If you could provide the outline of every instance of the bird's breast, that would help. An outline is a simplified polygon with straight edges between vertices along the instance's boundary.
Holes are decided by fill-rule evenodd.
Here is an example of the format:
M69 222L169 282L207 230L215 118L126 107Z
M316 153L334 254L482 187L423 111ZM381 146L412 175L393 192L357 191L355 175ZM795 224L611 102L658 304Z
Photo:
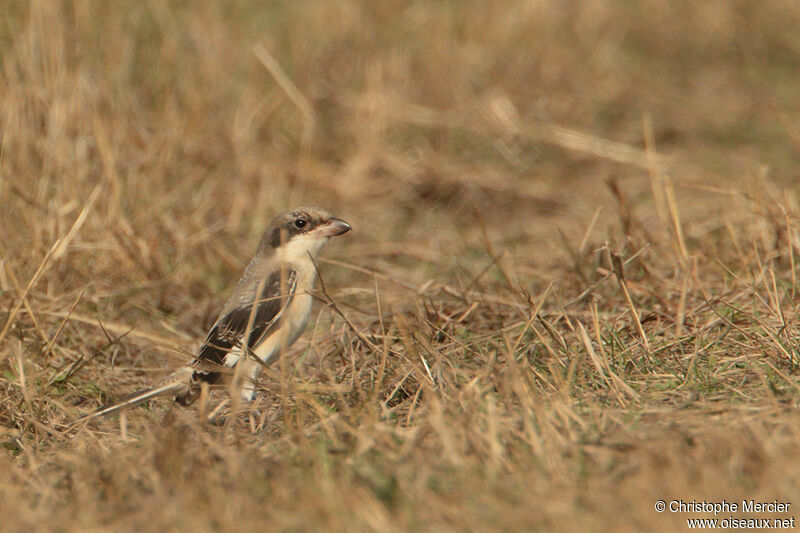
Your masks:
M254 350L255 355L265 363L270 364L282 349L288 349L302 334L307 324L311 312L313 299L310 294L305 292L294 295L289 306L281 317L281 325L261 343Z
M289 337L288 342L289 345L293 344L302 333L307 325L311 312L313 299L309 293L305 292L300 294L296 294L292 302L293 305L290 305L288 310L287 322L290 328L287 333Z

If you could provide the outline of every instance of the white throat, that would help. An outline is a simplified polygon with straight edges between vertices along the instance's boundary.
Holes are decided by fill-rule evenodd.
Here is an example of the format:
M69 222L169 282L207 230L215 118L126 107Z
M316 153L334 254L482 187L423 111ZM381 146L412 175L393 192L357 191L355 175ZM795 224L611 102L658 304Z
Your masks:
M296 264L300 262L308 260L309 255L315 260L317 259L321 250L327 242L329 238L311 233L296 235L287 242L279 246L276 250L277 258L282 262L288 264Z

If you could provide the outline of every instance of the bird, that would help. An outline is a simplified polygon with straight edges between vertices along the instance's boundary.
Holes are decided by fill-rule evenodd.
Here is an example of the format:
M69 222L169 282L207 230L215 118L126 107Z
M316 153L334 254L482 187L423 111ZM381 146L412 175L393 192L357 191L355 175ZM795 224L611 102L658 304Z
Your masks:
M255 254L228 298L194 359L171 374L156 386L132 393L83 417L79 421L109 414L127 407L132 407L159 396L174 394L176 403L189 405L198 397L203 383L217 384L230 376L232 368L241 380L240 397L245 402L253 401L256 391L255 382L262 368L276 361L303 333L312 309L312 292L317 278L317 258L328 241L351 230L350 224L317 207L297 207L274 217L260 240Z

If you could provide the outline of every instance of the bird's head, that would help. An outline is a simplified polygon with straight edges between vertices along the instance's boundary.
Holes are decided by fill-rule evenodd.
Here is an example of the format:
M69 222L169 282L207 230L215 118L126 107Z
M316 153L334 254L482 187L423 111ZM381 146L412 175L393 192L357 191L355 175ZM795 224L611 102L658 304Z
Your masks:
M316 259L320 251L330 238L345 233L351 229L350 225L346 222L321 209L313 207L299 207L276 216L272 221L262 241L262 246L269 248L281 256L284 261L290 262L301 260L309 255Z

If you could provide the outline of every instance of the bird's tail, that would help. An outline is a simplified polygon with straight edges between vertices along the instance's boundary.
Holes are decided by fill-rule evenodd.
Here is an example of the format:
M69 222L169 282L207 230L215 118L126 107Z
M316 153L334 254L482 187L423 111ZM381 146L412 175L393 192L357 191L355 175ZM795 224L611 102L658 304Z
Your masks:
M193 369L185 367L175 372L165 379L161 385L132 393L115 402L106 405L101 407L95 411L76 420L73 425L77 423L98 417L107 415L127 407L133 407L153 398L170 394L178 395L185 394L188 390L190 386Z

